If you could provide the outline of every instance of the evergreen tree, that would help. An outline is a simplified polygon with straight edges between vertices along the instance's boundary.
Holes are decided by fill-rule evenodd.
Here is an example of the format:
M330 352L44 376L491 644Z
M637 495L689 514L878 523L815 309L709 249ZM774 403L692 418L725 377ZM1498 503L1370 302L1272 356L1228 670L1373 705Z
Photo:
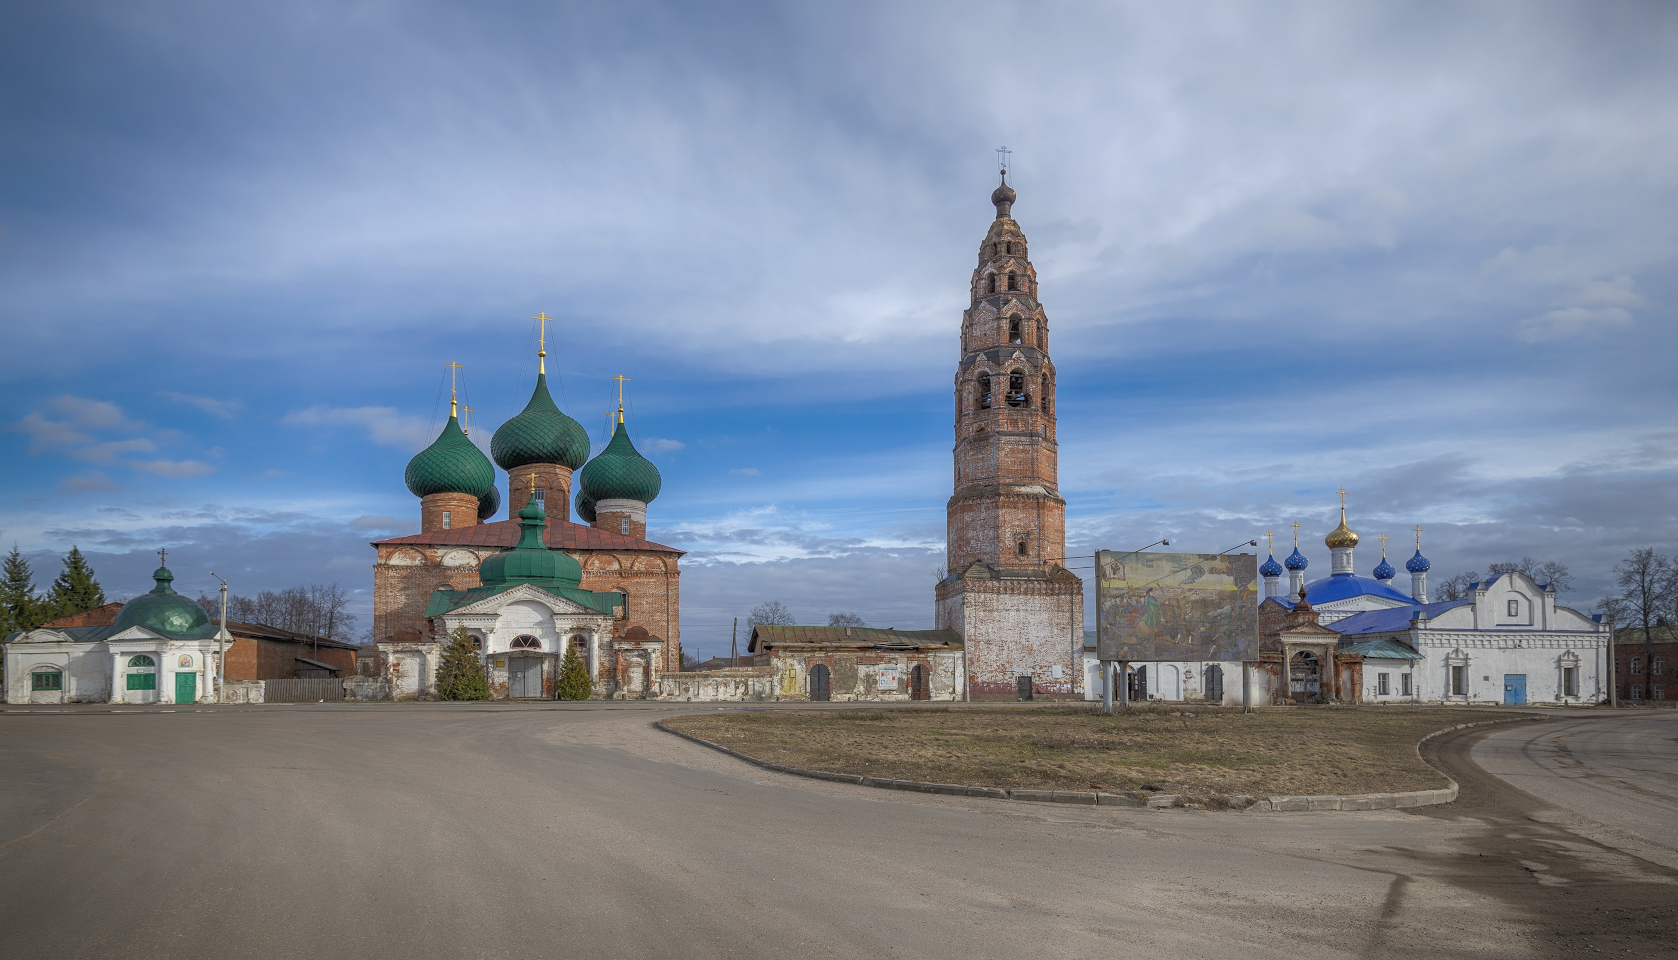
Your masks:
M588 700L591 695L591 686L586 665L574 646L568 646L566 654L562 662L560 674L556 686L557 700Z
M40 598L36 594L31 566L15 544L0 568L0 638L14 631L32 629L49 619Z
M451 635L450 643L445 650L437 672L437 692L440 699L461 701L489 699L490 693L482 659L473 646L472 639L464 627L458 627Z
M48 599L54 617L67 616L104 605L107 601L93 571L75 545L64 559L62 572L52 585Z

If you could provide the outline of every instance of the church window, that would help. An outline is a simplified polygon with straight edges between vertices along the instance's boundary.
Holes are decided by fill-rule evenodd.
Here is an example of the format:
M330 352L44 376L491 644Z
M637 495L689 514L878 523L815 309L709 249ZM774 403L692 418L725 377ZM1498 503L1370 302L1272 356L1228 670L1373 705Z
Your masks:
M1564 667L1562 673L1563 697L1578 697L1578 667Z
M445 530L451 528L451 511L443 511L442 518L442 526Z
M1014 407L1027 406L1028 398L1025 393L1025 375L1017 371L1010 374L1006 401L1009 406Z
M978 381L979 392L978 401L978 409L983 410L990 409L992 404L991 379L989 376L981 376Z
M1519 601L1514 599L1507 600L1507 615L1512 618L1519 616Z
M1651 659L1651 674L1655 676L1664 676L1665 661L1664 657L1658 656Z
M1025 556L1027 553L1027 541L1021 539L1017 544L1017 556Z
M1466 665L1451 665L1450 670L1450 688L1452 696L1467 696Z
M1012 273L1007 275L1007 290L1012 291L1017 289L1017 282L1016 275Z
M31 677L31 690L36 691L58 691L62 689L62 672L56 669L47 669L34 672Z
M1630 675L1641 675L1643 671L1643 662L1641 657L1632 657Z
M1014 251L1013 250L1013 245L1011 242L1007 242L1006 247L1006 251L1008 255L1012 255Z
M152 657L145 655L135 655L129 659L128 664L130 671L126 675L126 689L136 691L157 690L157 683L156 662Z
M630 528L630 520L627 516L622 518L621 519L621 533L625 535L629 535L631 531Z
M988 292L992 294L997 293L997 278L995 274L989 276L988 287Z
M1629 689L1631 699L1636 700L1642 700L1642 686L1637 684L1632 684Z
M539 486L534 488L533 497L534 502L540 507L545 508L545 488Z
M1009 328L1009 342L1018 344L1022 342L1021 326L1018 318L1010 319Z
M130 658L128 666L132 668L155 668L156 664L152 657L145 655L137 655Z
M1400 692L1402 696L1412 696L1412 675L1407 672L1400 674Z
M1377 674L1377 696L1387 696L1391 694L1390 685L1390 674L1383 672Z
M510 645L512 649L540 649L541 643L538 638L528 635L522 635L513 639Z

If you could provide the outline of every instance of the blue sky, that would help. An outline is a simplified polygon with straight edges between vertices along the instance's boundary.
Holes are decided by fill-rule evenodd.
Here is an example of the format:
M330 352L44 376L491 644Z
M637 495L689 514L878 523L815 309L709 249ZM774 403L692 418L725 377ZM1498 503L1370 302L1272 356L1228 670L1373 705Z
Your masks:
M211 589L213 569L241 592L335 579L370 603L372 540L418 527L401 468L446 417L445 362L457 360L482 438L525 403L532 382L536 311L558 318L549 355L563 406L600 438L616 374L630 375L633 436L665 474L649 535L684 549L684 645L705 655L726 649L728 618L776 598L809 623L846 609L884 626L929 627L950 480L951 382L968 276L990 219L995 147L1006 143L1054 340L1070 552L1134 547L1166 535L1184 549L1216 551L1298 520L1316 573L1343 485L1366 573L1385 531L1407 557L1418 521L1438 576L1524 555L1567 562L1580 583L1564 600L1589 607L1627 547L1678 548L1674 299L1678 299L1678 11L1665 4L793 4L283 4L260 8L140 2L17 9L0 45L0 327L5 337L0 536L32 556L44 584L71 543L88 553L111 594L140 592L163 545L184 590Z

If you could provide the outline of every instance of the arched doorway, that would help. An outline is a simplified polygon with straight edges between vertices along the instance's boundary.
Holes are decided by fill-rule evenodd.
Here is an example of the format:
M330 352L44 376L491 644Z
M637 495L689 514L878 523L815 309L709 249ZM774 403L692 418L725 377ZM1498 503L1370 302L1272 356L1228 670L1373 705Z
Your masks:
M831 697L831 676L829 668L823 664L816 664L811 669L809 675L811 701L829 701Z
M1223 682L1223 671L1220 665L1212 664L1207 666L1204 672L1204 698L1211 703L1218 704L1222 702L1224 693Z
M911 670L909 678L910 700L930 700L929 677L929 672L926 664L916 664Z
M1321 664L1316 656L1306 650L1294 654L1289 663L1289 686L1291 698L1301 702L1317 702L1321 700Z

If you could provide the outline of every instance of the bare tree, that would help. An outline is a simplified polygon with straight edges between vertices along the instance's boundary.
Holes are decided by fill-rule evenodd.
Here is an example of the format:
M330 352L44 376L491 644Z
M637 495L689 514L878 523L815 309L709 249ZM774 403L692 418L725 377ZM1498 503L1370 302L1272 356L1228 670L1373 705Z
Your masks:
M1540 562L1530 557L1524 557L1517 561L1490 564L1487 576L1497 576L1510 573L1520 573L1529 577L1539 584L1553 588L1558 594L1570 590L1573 584L1573 577L1566 566L1556 561L1548 561Z
M858 614L846 612L830 614L827 625L831 627L867 627L868 625Z
M1451 601L1465 599L1470 585L1479 581L1481 576L1476 572L1470 571L1457 574L1441 581L1435 586L1433 591L1435 601Z
M356 642L354 627L358 617L348 611L350 595L335 583L293 587L282 591L263 591L252 597L228 595L228 620L262 625L322 639L348 643ZM219 598L200 595L196 600L215 620L220 616Z
M1603 599L1600 605L1604 611L1641 629L1646 649L1645 664L1652 670L1653 659L1654 628L1663 623L1664 615L1674 603L1674 590L1678 583L1678 573L1670 559L1658 553L1651 547L1631 549L1626 558L1614 568L1619 594Z
M797 623L789 608L779 601L775 600L758 604L745 618L744 635L749 638L754 627L759 624L776 625L790 625Z

